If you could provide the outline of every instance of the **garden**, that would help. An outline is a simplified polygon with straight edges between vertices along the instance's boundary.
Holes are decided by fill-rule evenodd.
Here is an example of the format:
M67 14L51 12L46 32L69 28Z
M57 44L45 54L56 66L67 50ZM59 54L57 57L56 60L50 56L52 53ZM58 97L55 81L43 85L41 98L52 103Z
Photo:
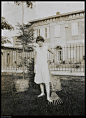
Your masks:
M15 53L15 58L14 62L12 66L14 66L13 68L17 69L22 68L23 72L23 73L3 72L1 74L1 115L4 116L27 116L31 115L33 116L40 115L38 116L42 115L55 116L53 115L62 116L70 116L79 115L77 116L85 115L85 77L77 76L63 76L59 75L55 76L53 74L52 79L54 79L54 77L56 81L59 79L61 83L62 90L60 91L55 91L58 96L60 97L63 102L62 104L51 102L50 104L46 99L46 90L45 92L45 96L39 98L37 97L40 93L39 85L35 84L34 81L34 59L29 55L30 58L26 60L26 59L24 56L25 48L29 48L28 45L29 44L34 42L33 32L34 32L33 28L28 25L29 24L25 25L23 22L24 16L23 2L25 2L27 3L27 7L31 7L32 8L32 2L30 1L22 1L22 25L20 25L17 21L17 28L21 31L17 37L18 41L17 39L16 44L17 42L21 44L23 48L22 49L22 56L20 56L21 61L19 62L17 66L17 62L19 59L16 61L17 53ZM55 68L55 66L57 66L56 68L64 68L67 66L67 68L70 68L70 63L67 65L65 65L65 61L63 64L63 61L61 65L60 63L60 67L58 67L58 65L54 65L53 64L51 68ZM2 22L2 26L1 29L13 29L13 27L8 27L11 26L3 23L5 22ZM3 44L8 42L10 41L6 38L8 37L2 37L1 42ZM80 63L76 65L78 68L82 67L83 69L84 65ZM8 53L7 63L8 61L7 66L9 66L10 67L8 59L10 60L9 55ZM24 65L27 69L27 73L24 73L24 69ZM18 5L21 4L17 1L14 2ZM6 20L4 19L6 18L2 18L2 21ZM75 64L74 66L73 64L73 68L76 68ZM29 59L28 66L26 61L28 61ZM6 66L4 64L3 62L2 66ZM52 95L52 88L50 94ZM5 53L1 52L3 56L3 54ZM2 48L3 50L3 46L2 44ZM27 49L25 50L29 50L31 49ZM18 50L14 51L17 52L17 51ZM85 56L84 59L85 61Z
M35 115L33 116L40 115L50 115L48 116L57 115L63 116L65 115L69 116L74 115L85 115L85 79L84 77L72 76L53 76L53 78L59 78L61 82L62 90L60 91L56 91L56 94L62 99L63 103L64 104L60 104L48 103L48 101L46 99L46 90L45 92L45 96L39 98L37 97L40 93L39 85L36 85L33 81L32 83L34 84L29 83L28 89L22 92L16 92L16 91L13 86L13 79L14 77L12 73L6 75L6 72L5 75L2 75L2 79L5 80L2 85L2 82L1 84L1 88L4 88L2 93L1 94L1 115L8 115L12 116L19 115ZM21 74L17 74L16 77L18 79L22 76ZM2 87L3 86L5 87ZM51 93L52 95L52 92Z

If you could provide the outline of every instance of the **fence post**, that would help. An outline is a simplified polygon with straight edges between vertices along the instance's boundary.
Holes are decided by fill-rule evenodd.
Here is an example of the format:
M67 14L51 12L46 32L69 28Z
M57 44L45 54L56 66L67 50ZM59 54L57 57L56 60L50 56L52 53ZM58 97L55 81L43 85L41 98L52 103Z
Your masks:
M80 43L79 45L79 56L80 68L80 72L81 70L81 66L80 55Z
M77 62L77 44L76 46L76 64Z
M83 43L82 45L82 60L83 58ZM84 65L83 67L83 72L84 70ZM84 60L82 61L84 62ZM83 64L84 64L85 63L83 63Z
M17 49L16 51L16 72L17 70Z
M73 71L74 69L74 43L73 45Z
M70 45L70 71L72 74L72 68L71 57L71 43Z
M67 53L65 52L66 50L65 48L67 48L64 46L64 53L65 53L64 55ZM65 71L66 71L66 60L65 60ZM66 58L65 58L66 59Z
M63 45L62 48L61 58L62 70L63 72Z
M3 50L1 48L1 70L3 70Z

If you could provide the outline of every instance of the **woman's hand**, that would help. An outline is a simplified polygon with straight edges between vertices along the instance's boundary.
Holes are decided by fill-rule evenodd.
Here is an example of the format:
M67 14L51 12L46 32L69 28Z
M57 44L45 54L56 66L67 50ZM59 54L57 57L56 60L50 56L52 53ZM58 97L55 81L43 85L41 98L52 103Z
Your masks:
M53 59L48 59L48 63L50 64L53 63Z
M36 73L36 69L34 67L34 73Z
M36 64L34 67L34 73L36 73Z

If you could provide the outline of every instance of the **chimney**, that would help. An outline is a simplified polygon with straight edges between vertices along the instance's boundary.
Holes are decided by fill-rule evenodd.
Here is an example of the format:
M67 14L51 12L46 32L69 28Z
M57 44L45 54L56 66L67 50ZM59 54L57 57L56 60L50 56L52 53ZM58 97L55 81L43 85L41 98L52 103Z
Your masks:
M56 15L60 15L60 12L56 12Z

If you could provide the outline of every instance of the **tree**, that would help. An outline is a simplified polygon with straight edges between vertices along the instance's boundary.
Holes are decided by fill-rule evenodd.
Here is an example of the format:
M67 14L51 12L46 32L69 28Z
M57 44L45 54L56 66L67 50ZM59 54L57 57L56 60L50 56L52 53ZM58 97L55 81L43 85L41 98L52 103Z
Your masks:
M31 26L27 25L23 25L25 26L23 28L22 25L20 25L17 21L17 26L16 24L18 31L19 29L19 34L21 35L17 36L17 38L21 44L22 45L23 45L25 46L23 47L28 46L28 44L34 41L34 37L33 33L34 35L34 30ZM17 42L18 42L18 41L17 40Z
M7 29L10 30L14 30L14 27L8 23L8 21L3 17L1 17L1 30ZM1 44L10 43L12 42L10 42L8 37L1 36Z
M33 32L34 32L33 28L31 26L25 25L24 24L24 28L22 28L22 24L21 26L18 22L17 25L16 25L18 30L20 31L20 35L18 36L17 37L16 43L17 42L18 42L22 45L24 45L24 50L28 50L28 52L33 51L33 48L32 47L28 47L28 44L33 42L34 40ZM19 67L22 67L22 63L24 62L24 66L27 66L27 70L28 69L28 65L26 65L26 61L29 60L25 57L22 58L22 56L21 58L20 56L21 60L20 64L16 65ZM23 35L22 33L23 31ZM29 57L29 59L30 59L30 58Z
M13 26L9 24L7 20L6 22L6 19L3 17L1 17L1 28L2 30L6 29L11 30L13 29L14 31L14 27L11 27Z
M11 45L11 40L10 42L8 37L1 36L1 44L10 43Z
M24 12L23 3L26 2L27 7L30 7L32 9L33 4L32 1L15 1L13 2L17 5L20 5L22 2L22 27L21 25L22 31L22 38L26 38L24 36L24 22L23 24L24 16ZM23 60L24 58L24 39L22 40L23 42L22 41L23 50ZM23 61L23 80L24 78L24 59Z
M26 2L27 7L28 7L32 8L33 4L32 1L15 1L13 2L17 5L18 5L22 4L20 3L23 2L21 3Z

